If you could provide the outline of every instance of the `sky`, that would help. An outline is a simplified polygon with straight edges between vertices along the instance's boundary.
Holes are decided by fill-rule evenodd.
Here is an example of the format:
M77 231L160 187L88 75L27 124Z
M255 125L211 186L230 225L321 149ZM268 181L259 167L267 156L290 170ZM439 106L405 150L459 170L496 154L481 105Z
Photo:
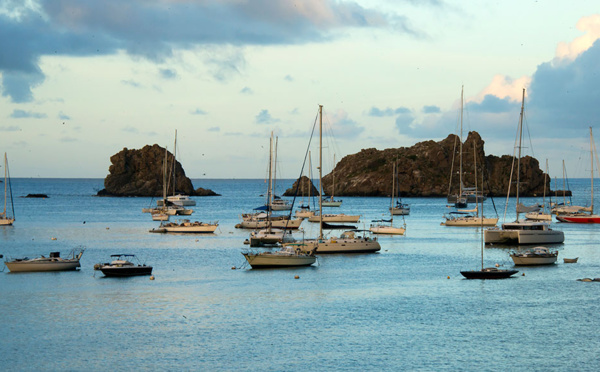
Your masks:
M470 0L297 0L0 0L0 152L7 152L12 177L105 178L113 155L125 148L136 149L157 143L172 150L177 129L177 157L190 178L263 178L266 174L270 132L278 138L278 178L298 178L318 109L322 105L327 136L324 172L332 170L334 153L337 160L364 149L408 147L425 140L440 140L459 131L460 96L464 88L463 121L464 138L470 129L479 132L486 143L486 154L513 154L523 89L525 89L524 153L549 162L550 175L561 177L564 159L568 177L589 177L589 126L600 132L600 12L593 1L520 1L485 2Z

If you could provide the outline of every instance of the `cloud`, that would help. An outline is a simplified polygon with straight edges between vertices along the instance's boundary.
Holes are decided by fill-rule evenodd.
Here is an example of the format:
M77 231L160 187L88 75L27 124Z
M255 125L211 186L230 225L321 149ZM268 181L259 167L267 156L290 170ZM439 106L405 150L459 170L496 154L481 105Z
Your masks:
M0 126L0 131L7 132L21 131L21 128L17 126Z
M404 107L399 107L395 109L390 108L380 109L376 107L372 107L368 112L367 115L369 116L378 117L393 116L396 114L404 114L409 113L412 111L408 108Z
M175 49L195 50L199 45L204 48L215 47L215 51L205 62L212 66L211 72L216 79L223 80L230 73L237 71L243 61L240 52L220 52L225 45L234 49L249 45L283 45L325 41L343 33L337 31L354 28L388 29L420 38L422 33L414 28L404 16L362 6L353 1L311 0L296 2L285 0L222 1L106 0L32 0L24 2L8 2L11 11L0 12L0 44L3 48L0 69L2 76L2 94L9 97L15 102L24 102L33 100L31 88L42 83L45 78L39 67L40 58L47 55L80 56L111 55L123 50L133 57L142 57L160 64L173 56Z
M248 87L245 87L240 90L241 95L242 94L251 95L254 93L252 89Z
M196 109L190 113L193 115L207 115L207 112L201 109L198 108Z
M279 122L281 120L272 117L268 110L262 110L255 118L256 123L261 124L271 124Z
M289 81L287 82L291 82L294 81L293 77L290 75L286 75L284 78L284 80Z
M426 114L430 114L441 113L441 111L440 107L433 105L427 105L423 107L422 112Z
M208 128L208 131L211 132L220 132L220 127L212 127Z
M172 80L176 78L177 77L177 73L175 70L171 69L159 69L159 73L161 77L168 80Z
M122 84L131 86L137 88L141 88L141 84L132 80L121 80L121 82Z
M18 118L16 119L25 118L33 118L37 119L46 118L47 116L46 114L40 113L34 113L34 112L15 109L10 116L12 118Z
M60 112L58 116L59 119L62 120L69 120L71 119L70 116L67 115L61 112Z
M63 137L58 140L61 142L76 142L77 140L76 138L70 137Z
M358 125L358 124L355 120L351 119L346 111L340 109L331 114L327 115L324 120L329 124L329 129L334 138L343 138L350 139L358 137L364 132L365 128Z
M499 98L495 96L487 94L481 103L473 102L469 102L465 105L467 110L471 112L480 113L495 113L516 112L519 106L513 101L509 98Z
M578 30L587 32L585 34L576 38L570 43L563 42L559 43L556 49L556 56L554 63L560 63L565 60L572 61L582 53L590 48L596 40L600 38L600 14L596 14L588 17L583 17L577 22L576 27Z

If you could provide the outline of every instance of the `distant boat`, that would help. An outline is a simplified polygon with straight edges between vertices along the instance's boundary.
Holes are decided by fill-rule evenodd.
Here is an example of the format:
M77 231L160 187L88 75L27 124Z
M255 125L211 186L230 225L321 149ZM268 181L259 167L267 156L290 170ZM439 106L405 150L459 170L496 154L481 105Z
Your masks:
M106 277L125 277L136 276L151 275L153 267L140 263L136 256L133 254L115 254L111 256L112 261L109 263L103 263L94 265L94 270L100 270ZM137 263L131 262L133 261L137 261Z
M335 154L334 157L334 161L333 159L334 167L332 171L332 188L330 197L322 196L321 205L323 207L340 207L342 203L342 200L336 200L334 199L335 189Z
M177 185L177 179L176 175L177 163L176 159L177 145L177 130L175 130L175 134L172 167L171 172L173 179L172 190L173 194L166 197L166 201L174 205L182 207L189 206L195 206L196 202L187 195L178 194L176 189ZM157 203L158 206L164 206L164 199L162 200L158 200ZM177 214L183 214L182 212Z
M514 264L518 266L547 265L556 263L558 256L558 251L551 251L546 247L536 247L528 250L524 252L513 252L509 255L513 260Z
M530 220L539 221L552 221L552 215L546 212L546 188L547 190L546 183L546 177L544 177L544 189L542 207L543 205L543 210L532 211L525 214L526 219ZM549 174L548 165L548 159L546 159L546 174ZM550 198L551 200L551 195Z
M7 155L5 152L4 157L4 206L3 211L0 215L0 226L5 226L12 225L15 220L14 208L12 192L12 188L10 184L10 177L8 167ZM10 202L11 210L12 214L8 214L8 199Z
M393 165L393 170L392 191L389 210L392 216L397 215L410 215L410 205L403 203L399 196L399 190L398 169L397 158ZM396 201L396 196L398 198Z
M155 233L214 233L218 226L218 222L213 222L207 223L196 221L192 222L186 219L175 222L165 222L161 223L159 227L151 229L150 232Z
M290 245L282 248L281 250L272 252L261 252L257 253L247 252L242 253L252 268L268 268L285 267L310 266L316 262L316 258L313 252L303 252L299 246Z
M390 212L390 220L373 220L376 224L370 226L369 230L376 234L399 235L404 235L406 230L406 224L402 227L397 227L393 225L393 221L394 211L392 206L389 208ZM391 204L393 205L394 198L395 192L397 161L394 161L392 169L392 185Z
M37 272L60 271L77 270L80 266L80 259L84 251L84 249L77 248L72 250L69 254L67 258L60 257L60 252L50 252L49 257L42 256L35 258L24 258L9 260L5 261L5 264L11 272Z
M595 146L592 133L592 129L590 126L590 146L591 168L591 203L589 209L589 213L585 213L581 211L574 213L559 214L556 216L557 220L561 222L576 223L580 223L593 224L600 223L600 216L593 214L594 200L594 179L593 175L594 169L594 152Z

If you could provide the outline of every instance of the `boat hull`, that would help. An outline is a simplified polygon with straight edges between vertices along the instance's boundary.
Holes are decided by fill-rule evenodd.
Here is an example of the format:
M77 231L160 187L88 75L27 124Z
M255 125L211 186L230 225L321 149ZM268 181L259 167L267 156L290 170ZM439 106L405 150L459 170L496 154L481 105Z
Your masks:
M403 235L405 234L405 230L404 228L389 226L371 226L369 230L375 234L399 235Z
M12 225L14 221L14 219L10 218L0 218L0 226L5 226Z
M333 214L327 215L324 214L322 217L322 221L325 222L339 223L346 222L355 223L359 221L360 215ZM308 219L309 222L316 222L316 223L320 222L320 216L316 215Z
M552 221L552 215L547 213L539 212L530 212L525 214L526 218L526 219L530 220L539 221Z
M190 233L194 234L203 233L214 233L219 225L216 224L204 224L200 225L182 226L161 227L150 230L150 232L159 233Z
M564 234L562 231L550 230L515 230L493 229L488 229L484 231L484 240L486 244L517 244L521 245L536 244L559 244L564 242Z
M556 263L557 259L557 255L549 257L524 257L516 255L511 255L512 260L516 266L525 266L546 265L550 265Z
M380 251L381 247L378 241L369 239L370 240L358 239L329 239L325 240L306 240L303 242L305 246L304 250L315 250L315 253L322 254L349 253L372 253Z
M516 270L504 270L500 269L492 270L488 270L484 269L485 270L462 271L460 273L467 279L503 279L508 278L519 272Z
M251 229L262 229L267 228L270 224L272 228L286 229L298 229L303 221L302 219L278 220L269 221L265 219L264 220L244 220L238 225L242 228Z
M600 223L600 216L595 215L577 216L558 215L557 214L556 219L561 222L571 223L594 224Z
M322 201L322 207L340 207L342 203L342 201Z
M104 267L100 268L101 272L108 277L125 277L136 276L151 275L153 267L151 266L137 266L133 267Z
M390 208L390 213L393 215L409 215L410 213L410 209L408 208Z
M6 265L10 272L39 272L60 271L64 271L75 270L80 267L79 260L68 261L46 262L39 262L17 261L5 262Z
M498 218L483 218L477 217L469 218L463 217L465 218L449 218L444 222L442 222L442 225L447 226L494 226L498 223Z
M252 268L268 268L287 267L310 266L316 262L316 257L307 255L291 255L263 254L242 253Z

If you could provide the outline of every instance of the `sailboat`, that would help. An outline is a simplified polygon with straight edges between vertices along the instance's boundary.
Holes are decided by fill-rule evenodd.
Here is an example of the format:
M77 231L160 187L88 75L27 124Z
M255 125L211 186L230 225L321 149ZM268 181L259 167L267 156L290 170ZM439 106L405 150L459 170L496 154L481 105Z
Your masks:
M404 235L406 228L406 224L402 227L397 227L393 226L393 218L394 214L390 206L390 220L373 220L378 224L371 225L369 230L374 233L377 234L400 235ZM392 181L392 188L391 201L392 205L393 205L397 171L397 162L393 162Z
M14 207L13 199L12 194L12 189L10 183L10 177L8 167L7 155L5 152L4 157L4 206L3 211L0 215L0 226L5 226L12 225L15 220ZM10 203L12 214L8 215L8 200L10 200Z
M299 244L291 244L282 248L281 250L272 252L242 252L248 263L253 269L262 268L296 267L303 266L310 266L316 262L316 256L314 255L314 251L307 252L303 252Z
M270 177L271 191L270 196L270 200L268 200L267 204L270 210L275 211L286 211L291 210L291 205L288 200L281 199L280 197L275 194L277 174L276 175L277 169L277 146L278 140L276 136L274 154L272 148L271 151L273 157L272 161L269 166L272 171L272 177Z
M266 213L267 215L267 224L266 228L260 230L254 231L250 234L250 246L255 247L280 243L284 241L285 238L288 242L293 241L289 229L283 229L273 228L273 224L271 220L271 214L273 209L274 193L273 195L274 179L274 170L276 162L273 155L273 132L271 132L269 152L269 160L268 175L269 179L267 185L267 199L266 203L267 209Z
M546 188L547 190L546 183L546 177L544 177L544 186L543 201L542 206L543 204L543 210L533 211L526 213L526 219L530 220L543 221L552 221L552 215L546 211ZM548 165L548 159L546 159L546 174L549 174ZM551 200L551 195L550 198Z
M440 224L444 226L494 226L498 223L498 218L486 218L483 214L483 198L481 198L481 217L479 214L479 207L476 205L474 209L468 210L459 210L455 212L451 212L445 216L445 221ZM477 153L474 141L474 157L475 179L475 194L477 194ZM483 169L481 180L483 189ZM475 212L475 215L471 214Z
M340 207L342 203L342 200L336 200L334 199L335 187L335 154L334 156L334 162L333 160L334 167L332 171L332 190L331 194L329 198L322 196L322 206L325 207Z
M337 237L324 238L323 233L323 200L319 197L319 236L314 239L309 239L304 241L304 250L313 251L320 253L348 253L371 252L378 252L381 248L378 241L367 236L357 236L355 231L347 231L341 234L339 238ZM322 110L323 106L319 104L319 180L320 196L323 192L322 179Z
M517 273L519 271L515 270L501 269L497 267L484 267L484 247L483 220L482 218L480 227L482 232L481 233L481 270L470 270L460 271L461 275L462 275L467 279L503 279L508 278ZM481 205L483 211L483 199L481 199Z
M496 227L485 230L484 235L485 244L503 244L507 243L526 244L551 244L564 242L564 233L550 228L548 223L537 221L529 221L525 220L519 221L519 215L521 211L519 207L520 173L520 163L522 144L523 119L524 113L525 89L523 89L522 99L522 103L518 128L518 156L516 159L517 168L516 197L516 221L509 223L503 223L501 228ZM511 182L509 182L507 197L507 206L510 194Z
M302 193L302 203L299 207L295 212L296 217L303 218L308 218L314 216L314 211L310 209L311 195L311 189L313 188L312 179L312 170L311 153L309 150L309 177L306 183L307 193L307 198L308 202L304 205L304 187ZM301 182L299 186L301 188ZM301 179L302 181L302 176Z
M460 133L459 156L459 190L458 194L450 195L450 186L449 189L449 194L447 200L449 202L454 203L456 208L467 208L467 199L463 193L463 182L462 178L463 172L462 166L463 140L463 107L464 85L461 89L461 99L460 122ZM452 180L452 173L450 179L450 184Z
M590 126L590 145L591 167L591 203L589 209L589 214L582 211L574 213L562 214L557 215L556 217L560 222L577 223L586 223L591 224L600 223L600 216L593 214L594 200L594 160L595 144L593 138L592 129Z
M394 166L395 173L392 185L392 191L391 204L389 208L391 215L410 215L410 205L403 203L399 196L399 187L398 177L397 158ZM398 187L394 188L396 184ZM396 196L398 198L396 201Z
M173 156L172 172L173 178L173 195L167 196L166 201L173 205L182 207L189 206L196 206L196 201L192 199L187 195L177 194L176 187L177 183L176 174L176 168L177 164L176 160L177 142L177 129L175 133ZM158 200L157 203L158 206L162 206L164 204L164 200ZM190 213L180 212L175 214L188 215L194 211L188 212Z

